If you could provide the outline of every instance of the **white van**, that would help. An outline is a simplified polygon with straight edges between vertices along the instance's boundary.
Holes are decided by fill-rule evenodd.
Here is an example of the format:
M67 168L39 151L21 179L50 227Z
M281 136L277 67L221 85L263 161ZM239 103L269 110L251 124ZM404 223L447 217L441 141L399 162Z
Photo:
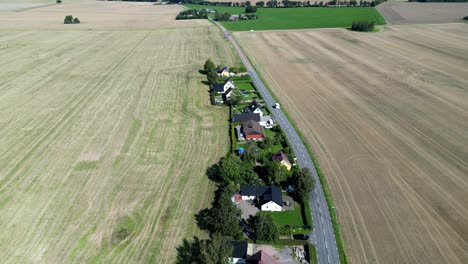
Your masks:
M280 104L279 103L275 103L275 107L276 109L280 109Z

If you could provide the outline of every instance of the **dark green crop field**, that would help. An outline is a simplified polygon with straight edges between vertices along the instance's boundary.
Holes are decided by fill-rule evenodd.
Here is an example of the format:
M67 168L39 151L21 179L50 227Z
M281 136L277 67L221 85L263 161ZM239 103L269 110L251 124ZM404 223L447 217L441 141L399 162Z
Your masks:
M306 8L260 8L257 10L258 20L242 21L225 21L221 23L229 30L233 31L266 30L297 29L318 28L350 27L353 21L360 20L370 20L375 21L377 25L382 25L386 22L376 8L372 7L340 8L314 7ZM193 8L197 9L206 8L210 8L218 10L218 12L228 12L232 14L242 14L246 8L236 7L221 7L215 6L193 5L186 4L187 8Z

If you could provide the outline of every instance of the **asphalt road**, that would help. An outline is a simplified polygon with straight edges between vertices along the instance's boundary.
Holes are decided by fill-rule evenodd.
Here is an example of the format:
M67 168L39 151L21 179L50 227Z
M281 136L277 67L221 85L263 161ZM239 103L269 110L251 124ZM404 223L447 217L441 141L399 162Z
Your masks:
M339 263L339 257L332 225L328 208L320 181L314 164L304 144L291 124L282 111L273 107L276 102L273 98L252 66L237 42L221 24L211 19L223 32L226 39L230 41L246 67L256 87L266 103L272 111L274 117L285 133L293 149L299 163L302 168L310 168L316 183L316 188L310 194L309 199L310 207L312 212L314 229L311 234L310 239L312 243L316 245L318 263Z

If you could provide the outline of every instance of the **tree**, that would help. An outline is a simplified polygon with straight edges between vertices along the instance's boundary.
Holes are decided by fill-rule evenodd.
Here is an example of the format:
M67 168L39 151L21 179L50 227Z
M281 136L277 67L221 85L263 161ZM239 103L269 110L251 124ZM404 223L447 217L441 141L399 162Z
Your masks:
M240 219L241 213L239 209L231 200L231 196L229 192L221 189L214 202L209 215L209 219L212 225L210 228L211 234L217 233L223 236L229 236L238 239L242 238L242 233L240 227Z
M279 237L280 231L279 227L274 221L271 215L265 212L260 212L255 215L250 217L248 221L249 226L253 233L253 240L255 241L259 240L268 241L277 241Z
M206 73L211 72L209 71L214 71L216 70L215 66L216 67L212 60L210 59L209 59L205 62L204 67L204 69Z
M207 79L210 85L214 84L218 81L219 77L215 70L211 70L213 71L208 71L207 74Z
M265 3L264 1L260 1L256 3L256 6L260 7L264 7Z
M227 156L222 158L219 163L219 175L222 181L226 184L230 182L235 182L233 183L239 184L243 182L243 180L241 176L242 170L242 160L237 156L233 154L228 154Z
M229 239L218 234L214 234L211 240L205 240L200 246L200 256L202 263L213 264L223 264L228 263L228 259L233 251L233 247Z
M303 168L304 169L300 170L297 169L293 172L292 183L295 187L295 193L294 193L299 202L303 204L307 201L310 192L314 189L315 185L315 180L312 175L311 171L307 168Z
M255 162L258 157L258 148L256 142L250 141L248 142L247 142L244 148L244 154L243 156L244 160L253 161Z
M236 89L235 88L232 92L231 96L229 100L229 104L232 105L237 105L241 103L243 99L243 95L241 91Z
M245 12L246 13L255 13L257 11L257 7L256 6L252 6L250 5L246 7Z
M278 161L270 161L266 166L266 175L265 175L267 184L274 184L279 185L288 180L290 176L290 173L285 166L281 165Z
M356 31L360 31L367 32L372 31L374 30L375 22L373 21L355 21L352 23L351 30Z
M73 18L73 16L71 15L67 15L64 20L64 24L79 24L80 22L81 21L77 18Z

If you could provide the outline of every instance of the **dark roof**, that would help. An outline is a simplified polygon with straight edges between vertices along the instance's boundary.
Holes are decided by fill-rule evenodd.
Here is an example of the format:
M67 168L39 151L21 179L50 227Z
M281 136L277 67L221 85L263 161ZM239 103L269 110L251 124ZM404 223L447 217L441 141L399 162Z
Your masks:
M262 204L272 201L276 203L281 206L283 205L282 194L280 189L272 184L273 185L270 185L268 189L263 195L261 198L262 202Z
M275 161L283 161L283 160L289 163L290 165L290 162L288 158L284 152L282 151L280 151L278 152L272 156L272 160Z
M240 192L242 196L255 196L260 197L261 201L261 204L268 203L266 202L272 201L276 203L281 206L283 205L282 195L281 190L277 187L272 184L268 186L245 185L241 186L241 192Z
M248 120L248 121L243 122L242 127L243 127L243 131L245 135L252 135L259 134L263 135L263 129L258 122L252 120Z
M261 120L260 115L261 114L255 113L241 113L239 114L235 114L233 117L232 122L243 122L251 120L258 122Z
M262 106L255 100L252 102L251 102L249 106L245 108L244 107L244 112L250 113L254 111L255 109L260 108L258 109L262 110Z
M246 263L253 264L277 264L277 261L266 253L265 251L261 250L256 253L248 258L247 257Z
M271 186L265 186L247 185L242 185L241 188L241 195L246 196L260 196L264 194L270 187Z
M247 241L231 241L231 243L233 247L233 251L231 255L231 257L236 258L240 258L245 259L247 256L247 249L248 245Z
M221 69L217 69L217 73L221 73L225 70L229 71L228 67L224 66L226 67L222 67Z

